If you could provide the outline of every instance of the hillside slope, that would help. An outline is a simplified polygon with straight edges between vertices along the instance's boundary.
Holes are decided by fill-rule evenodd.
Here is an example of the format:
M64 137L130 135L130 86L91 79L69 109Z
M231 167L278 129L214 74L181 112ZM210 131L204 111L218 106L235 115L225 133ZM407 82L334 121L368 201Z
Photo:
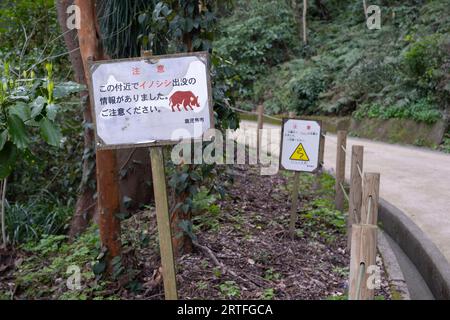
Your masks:
M302 43L295 17L296 12L284 1L252 0L239 1L233 15L222 21L223 36L217 40L215 46L220 54L226 57L234 67L240 84L240 95L241 105L250 109L255 103L264 103L266 112L275 114L293 110L300 114L315 114L352 115L356 117L409 118L430 123L448 116L450 91L450 1L389 1L371 1L371 4L379 4L381 11L381 30L371 30L367 28L361 1L322 1L330 17L324 18L315 1L311 1L307 17L308 27L308 45Z

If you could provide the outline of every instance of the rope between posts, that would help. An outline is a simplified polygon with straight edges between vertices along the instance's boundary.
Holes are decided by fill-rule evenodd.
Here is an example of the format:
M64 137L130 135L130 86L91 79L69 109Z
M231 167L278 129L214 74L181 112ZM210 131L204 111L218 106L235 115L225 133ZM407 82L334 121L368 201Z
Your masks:
M366 223L369 224L370 224L371 218L372 200L372 196L370 195L368 200L367 219Z
M365 272L365 263L363 262L361 262L360 265L358 278L356 290L356 299L359 300L361 299L361 287L363 280Z
M349 197L342 183L339 183L339 184L341 188L345 198L346 198L347 201L349 201Z
M257 112L244 110L236 107L231 107L230 105L230 108L236 111L242 112L245 113L258 115L258 113ZM282 122L282 120L278 118L268 115L264 113L263 112L263 116L267 118Z
M360 222L360 217L357 215L356 210L355 208L353 211L353 216L356 223L357 224L361 223Z
M357 162L357 165L356 163L358 171L361 178L363 178L363 173L361 168L359 164L359 162Z
M256 114L256 112L246 110L240 109L239 108L230 106L230 108L236 111L237 111L250 114Z

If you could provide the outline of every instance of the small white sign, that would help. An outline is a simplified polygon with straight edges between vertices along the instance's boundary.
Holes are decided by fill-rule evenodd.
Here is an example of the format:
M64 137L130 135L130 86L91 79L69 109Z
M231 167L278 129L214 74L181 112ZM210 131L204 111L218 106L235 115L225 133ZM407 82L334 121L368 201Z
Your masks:
M320 124L316 121L292 119L284 119L282 131L282 141L280 165L282 169L295 171L314 172L319 166L319 154L321 130Z
M168 56L153 56L149 58L142 58L94 62L91 66L92 85L91 91L98 149L128 147L130 145L147 145L168 143L190 138L195 139L201 138L204 132L213 127L211 114L212 106L208 62L208 53L202 53Z

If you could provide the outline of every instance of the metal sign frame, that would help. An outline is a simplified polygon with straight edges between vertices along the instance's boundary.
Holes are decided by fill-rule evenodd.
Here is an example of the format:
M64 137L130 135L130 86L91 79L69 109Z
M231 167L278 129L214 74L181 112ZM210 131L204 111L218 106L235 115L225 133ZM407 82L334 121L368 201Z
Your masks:
M320 158L321 146L320 141L322 134L322 121L320 120L309 119L293 118L284 118L283 116L282 121L282 125L280 145L279 165L279 169L282 170L297 172L315 173L319 171L321 168ZM307 121L316 122L320 128L319 133L319 146L316 167L313 171L293 170L284 168L282 164L283 147L284 131L285 123L290 120L296 120Z
M210 125L206 132L215 127L213 110L212 87L210 73L210 69L211 65L209 52L203 51L202 52L182 53L142 57L119 59L89 61L88 64L90 79L88 86L91 106L91 112L93 121L95 137L95 145L97 150L118 149L122 149L140 147L145 147L169 145L173 145L178 143L184 139L172 140L158 140L150 142L138 143L112 144L105 145L97 133L97 121L95 109L95 101L93 93L93 73L98 65L122 62L142 61L146 61L149 63L154 64L158 63L160 59L165 59L185 57L189 57L193 56L198 57L201 61L205 61L207 73L206 75L207 87L207 96L210 121ZM200 138L191 139L197 141L201 141L201 136Z

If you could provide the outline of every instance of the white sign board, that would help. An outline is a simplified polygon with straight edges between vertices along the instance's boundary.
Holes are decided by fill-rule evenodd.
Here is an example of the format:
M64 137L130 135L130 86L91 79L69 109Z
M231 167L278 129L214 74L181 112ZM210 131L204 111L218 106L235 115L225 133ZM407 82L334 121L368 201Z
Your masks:
M211 88L209 74L208 53L198 53L167 56L154 56L147 58L126 59L94 62L90 67L92 84L90 89L95 121L97 148L113 148L128 147L132 145L150 145L170 143L189 138L195 139L200 138L204 132L213 127Z
M320 124L316 121L292 119L283 119L280 166L282 169L294 171L314 172L319 166L319 154L321 130Z

